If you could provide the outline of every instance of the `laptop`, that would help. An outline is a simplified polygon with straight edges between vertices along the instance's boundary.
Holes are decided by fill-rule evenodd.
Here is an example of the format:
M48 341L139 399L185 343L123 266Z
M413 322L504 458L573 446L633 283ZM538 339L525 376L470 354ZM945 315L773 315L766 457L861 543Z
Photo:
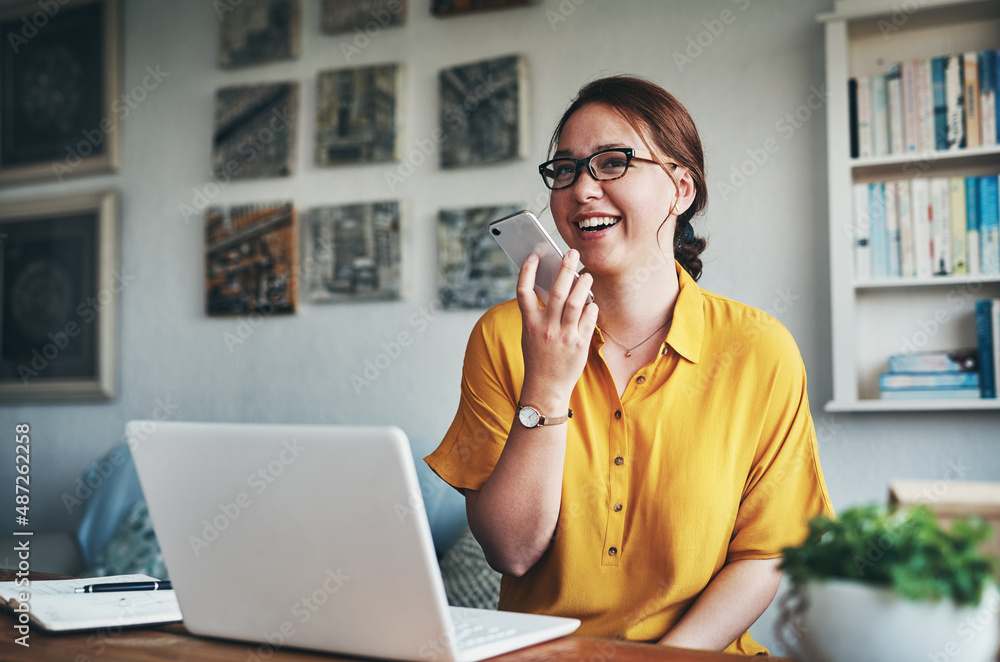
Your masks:
M575 619L448 606L407 436L398 428L385 426L339 426L130 421L126 433L150 513L187 629L193 634L246 641L248 660L266 660L277 649L292 647L357 656L417 661L472 662L568 634L581 624Z

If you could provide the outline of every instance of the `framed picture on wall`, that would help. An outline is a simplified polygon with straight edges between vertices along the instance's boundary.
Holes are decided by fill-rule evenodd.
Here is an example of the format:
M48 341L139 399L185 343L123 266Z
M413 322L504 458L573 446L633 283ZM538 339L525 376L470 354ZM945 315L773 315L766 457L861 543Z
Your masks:
M299 40L301 16L301 0L233 0L229 2L212 2L220 22L220 36L218 56L219 67L226 69L238 68L297 58L299 53Z
M255 313L264 316L295 313L297 307L298 271L298 255L295 210L291 202L240 205L229 208L213 207L206 210L206 313L210 316L243 315Z
M431 13L436 16L448 16L486 10L520 7L537 4L538 0L431 0Z
M310 302L322 303L388 300L400 299L402 292L402 265L400 229L400 205L398 201L385 201L313 208L305 215L303 226L303 258L306 295Z
M0 317L0 402L109 400L115 396L116 370L116 335L118 299L131 280L118 267L118 195L114 190L0 204Z
M288 176L294 171L298 99L298 85L295 81L220 88L216 93L212 161L212 176L220 180Z
M525 56L511 55L440 70L439 76L440 119L443 136L440 146L441 167L447 169L501 162L525 157L528 150L527 62Z
M120 164L120 121L131 111L138 99L122 102L119 89L120 67L119 0L85 0L80 2L37 3L0 8L0 146L0 184L47 180L57 181L81 175L116 171ZM145 97L149 90L140 86L136 93ZM149 76L149 85L158 84L159 77Z
M399 93L402 65L390 63L364 67L322 71L317 75L316 128L315 161L318 166L348 165L397 161L399 148L399 115L401 111Z
M438 228L438 287L440 301L446 309L485 309L515 297L518 271L501 247L488 231L488 223L514 213L523 207L511 204L468 208L444 209L439 211Z
M327 34L351 33L356 30L362 31L369 35L377 32L386 27L404 25L406 18L407 0L323 0L321 7L321 30ZM355 46L344 44L340 48L345 55L357 50Z

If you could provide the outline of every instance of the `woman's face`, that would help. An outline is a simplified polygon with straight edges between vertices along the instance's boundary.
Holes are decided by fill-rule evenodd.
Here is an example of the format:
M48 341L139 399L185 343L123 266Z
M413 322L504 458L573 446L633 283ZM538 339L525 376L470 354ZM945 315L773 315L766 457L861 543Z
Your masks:
M622 274L646 264L648 255L663 256L672 260L672 244L676 215L687 209L694 197L694 185L687 170L679 166L673 173L680 183L680 199L672 180L660 165L639 159L666 160L665 155L650 155L636 131L613 109L603 104L591 103L577 110L564 125L557 147L556 155L579 159L611 147L631 147L637 153L624 176L615 180L597 182L587 171L581 172L573 186L551 192L550 205L557 229L570 248L579 250L583 265L596 276Z

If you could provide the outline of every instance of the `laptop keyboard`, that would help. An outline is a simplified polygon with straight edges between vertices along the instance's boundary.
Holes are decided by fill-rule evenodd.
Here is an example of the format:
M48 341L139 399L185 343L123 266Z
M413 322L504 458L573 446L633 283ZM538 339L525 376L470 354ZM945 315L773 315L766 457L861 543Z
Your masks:
M456 642L459 649L466 649L474 647L490 642L506 638L515 635L518 631L515 629L505 629L495 626L491 626L477 623L460 626L456 626L455 633Z

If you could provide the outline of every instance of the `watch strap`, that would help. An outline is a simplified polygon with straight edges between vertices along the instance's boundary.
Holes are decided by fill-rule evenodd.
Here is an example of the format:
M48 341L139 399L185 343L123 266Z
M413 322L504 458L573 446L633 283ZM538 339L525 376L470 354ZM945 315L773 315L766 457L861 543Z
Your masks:
M567 414L559 417L542 416L538 409L530 405L523 405L519 402L518 402L515 416L519 416L521 410L526 407L529 407L539 413L539 419L536 427L559 425L568 421L573 415L572 409L568 409Z

